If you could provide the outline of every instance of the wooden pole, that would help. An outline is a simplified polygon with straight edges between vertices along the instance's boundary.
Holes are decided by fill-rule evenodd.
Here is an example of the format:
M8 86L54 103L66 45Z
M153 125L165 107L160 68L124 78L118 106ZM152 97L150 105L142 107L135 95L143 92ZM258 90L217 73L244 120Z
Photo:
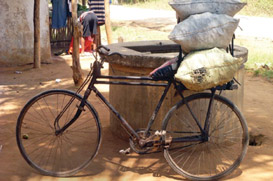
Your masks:
M86 0L82 0L82 5L85 6L86 6Z
M35 0L34 3L34 13L33 17L34 27L34 68L39 68L41 67L41 63L40 48L40 0Z
M77 20L77 0L72 0L72 13L73 31L73 51L72 55L73 63L72 65L73 75L74 84L77 86L81 85L83 81L83 74L81 69L79 53L79 44L80 32L80 28L81 28L79 23Z
M111 44L112 42L112 31L111 26L110 13L110 9L109 0L104 0L105 6L105 27L107 38L108 44Z

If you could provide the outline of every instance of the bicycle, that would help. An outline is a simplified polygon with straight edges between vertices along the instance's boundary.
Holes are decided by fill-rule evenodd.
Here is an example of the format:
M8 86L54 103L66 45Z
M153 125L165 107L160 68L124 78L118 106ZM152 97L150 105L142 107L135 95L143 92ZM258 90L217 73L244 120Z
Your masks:
M237 168L246 154L248 143L248 130L246 121L239 109L229 100L215 92L225 90L231 90L236 88L235 82L231 81L225 85L212 88L209 93L197 93L184 98L183 91L187 89L181 82L177 82L172 75L159 78L140 76L111 76L101 75L100 71L105 60L96 58L86 79L81 87L75 92L67 90L48 90L37 95L27 102L21 111L17 121L16 132L17 144L22 155L28 164L43 174L53 176L70 176L85 168L98 152L101 141L101 127L98 113L87 100L92 91L110 110L119 120L123 127L130 136L129 143L131 149L140 154L150 153L163 148L165 158L169 165L178 173L189 179L196 180L213 180L221 178L229 174ZM165 87L161 97L146 127L134 130L99 91L96 87L97 84L133 85ZM150 130L165 97L172 85L182 99L172 107L162 121L162 130ZM101 46L97 49L100 55L112 56L119 53L111 53L107 47ZM78 93L89 83L82 97Z

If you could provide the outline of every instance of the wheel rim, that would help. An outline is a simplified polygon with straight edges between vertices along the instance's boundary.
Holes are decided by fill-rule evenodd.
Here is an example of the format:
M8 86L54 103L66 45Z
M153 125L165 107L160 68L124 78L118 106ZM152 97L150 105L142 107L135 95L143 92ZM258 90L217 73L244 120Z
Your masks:
M246 127L240 120L241 118L237 110L233 112L233 106L230 107L218 98L214 100L214 108L211 114L212 119L209 132L209 141L201 143L194 142L174 144L165 150L165 156L172 167L179 173L191 179L217 179L229 173L237 167L246 151L247 138L246 131L247 133ZM168 134L172 134L172 137L189 136L200 134L198 127L194 123L193 119L190 114L185 105L182 105L181 107L174 111L173 115L166 129ZM204 122L207 110L203 108L207 108L209 101L209 97L208 96L201 99L194 99L188 102L190 106L199 120L202 120L202 126L204 126ZM178 132L177 128L182 127L184 133ZM173 121L176 120L176 124L169 124ZM220 109L225 111L219 111Z
M54 122L55 118L74 95L68 92L54 91L39 96L28 104L19 119L20 120L17 133L17 138L20 150L27 162L33 167L37 169L44 174L56 176L67 176L75 173L86 166L95 155L97 152L100 140L100 133L98 123L94 114L89 106L85 106L85 110L77 120L77 121L61 134L57 136L55 135ZM80 102L80 97L75 97L75 99L59 121L59 125L62 126L72 118L76 111L76 107Z

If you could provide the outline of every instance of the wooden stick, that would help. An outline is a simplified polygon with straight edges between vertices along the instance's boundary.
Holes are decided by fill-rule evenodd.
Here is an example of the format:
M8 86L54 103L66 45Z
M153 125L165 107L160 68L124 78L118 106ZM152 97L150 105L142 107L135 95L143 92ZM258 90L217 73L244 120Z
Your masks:
M77 20L77 0L72 0L72 13L73 31L73 51L72 55L73 63L72 65L73 75L74 84L77 86L81 85L83 81L83 74L81 68L79 54L79 48L80 28L79 24Z
M40 0L35 0L34 3L34 16L33 20L34 24L34 68L39 68L41 67L40 50Z

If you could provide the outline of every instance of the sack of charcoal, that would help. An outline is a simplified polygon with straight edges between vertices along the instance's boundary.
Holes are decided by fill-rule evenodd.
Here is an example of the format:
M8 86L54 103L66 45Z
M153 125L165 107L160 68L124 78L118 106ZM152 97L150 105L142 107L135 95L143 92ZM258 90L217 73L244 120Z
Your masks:
M215 14L224 14L228 15L232 17L243 8L246 4L247 3L243 3L239 0L173 0L169 2L169 4L177 13L180 18L181 22L182 21L187 18L191 15L199 14L203 13L208 12Z
M173 30L168 37L171 40L181 45L182 49L184 53L188 53L192 51L200 50L209 49L216 47L225 49L227 48L232 39L234 32L238 26L239 20L224 14L214 14L207 12L200 14L192 15L183 21L176 25Z
M243 62L243 58L237 58L233 57L223 49L214 48L212 49L192 52L186 55L184 59L180 65L175 75L175 79L183 83L187 89L195 91L200 91L218 86L218 85L222 85L232 80L235 74L239 69Z

